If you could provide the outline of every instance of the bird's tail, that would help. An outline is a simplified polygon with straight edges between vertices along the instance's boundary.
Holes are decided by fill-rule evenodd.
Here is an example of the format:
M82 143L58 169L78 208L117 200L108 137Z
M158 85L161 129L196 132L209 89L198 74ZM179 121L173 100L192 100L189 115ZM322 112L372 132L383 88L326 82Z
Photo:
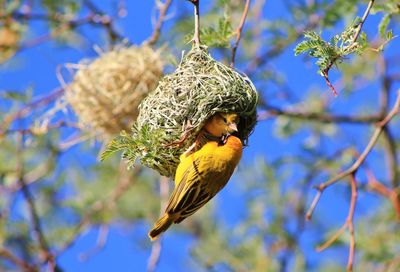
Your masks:
M164 216L163 216L155 223L153 228L148 234L149 237L152 241L158 239L159 235L164 232L171 226L173 222L173 218L171 218L168 214L164 214Z

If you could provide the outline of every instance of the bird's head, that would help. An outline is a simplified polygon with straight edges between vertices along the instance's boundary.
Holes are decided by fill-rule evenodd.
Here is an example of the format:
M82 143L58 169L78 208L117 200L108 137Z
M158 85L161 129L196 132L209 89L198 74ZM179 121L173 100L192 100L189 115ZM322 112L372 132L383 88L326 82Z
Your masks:
M206 131L214 136L219 137L236 132L238 131L237 124L238 124L240 119L238 115L235 113L217 113L211 117L206 123L204 127Z

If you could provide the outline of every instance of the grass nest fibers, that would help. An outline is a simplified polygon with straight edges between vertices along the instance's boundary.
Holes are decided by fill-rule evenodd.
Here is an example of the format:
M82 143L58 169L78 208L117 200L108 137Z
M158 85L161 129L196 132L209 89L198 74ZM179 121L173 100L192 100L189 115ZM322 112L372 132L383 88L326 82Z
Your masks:
M103 154L103 158L116 151L123 150L123 157L127 159L130 167L139 159L142 164L154 169L164 176L173 177L179 161L179 157L194 141L207 119L217 112L236 112L240 117L238 136L245 144L256 123L256 108L258 96L253 84L246 76L212 58L204 47L198 47L191 50L182 60L175 72L164 77L159 83L158 87L142 101L139 107L140 112L137 120L132 128L131 133L124 132L111 142ZM183 134L188 136L182 145L167 145L179 140Z
M120 131L130 129L139 114L138 106L145 96L155 89L163 73L163 63L160 57L160 51L155 51L148 46L119 47L109 52L103 53L98 58L93 61L89 61L85 60L74 66L78 69L73 80L66 88L66 99L78 116L80 125L83 129L94 133L102 138L108 138L112 136L118 135Z

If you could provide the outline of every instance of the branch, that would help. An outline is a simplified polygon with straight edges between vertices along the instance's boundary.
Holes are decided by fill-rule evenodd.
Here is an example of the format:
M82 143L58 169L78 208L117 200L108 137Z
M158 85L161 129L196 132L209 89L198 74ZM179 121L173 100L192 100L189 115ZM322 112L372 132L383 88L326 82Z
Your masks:
M5 117L3 123L2 128L0 128L0 135L3 133L2 130L5 130L11 123L17 119L20 119L25 117L29 114L35 109L44 106L48 105L51 102L59 97L64 93L64 89L62 88L57 88L51 92L47 95L38 99L27 105L18 111Z
M387 166L389 175L389 179L391 183L393 188L395 188L399 187L400 177L399 170L398 172L399 161L397 155L397 149L395 140L388 127L384 127L383 133L384 145L387 152L385 152L386 156Z
M305 112L288 110L280 109L274 106L266 105L266 110L260 112L258 117L258 121L266 120L270 116L278 116L280 115L294 118L303 119L310 121L316 121L324 123L353 123L366 124L375 123L383 119L379 114L360 116L335 115L312 112Z
M286 48L288 46L299 39L303 34L305 30L315 28L319 23L321 19L321 16L310 16L309 21L304 25L295 29L295 34L287 37L289 38L279 41L281 42L275 42L273 46L266 51L255 57L244 70L244 74L250 75L254 70L258 69L269 61L274 57L278 55L283 52Z
M374 3L374 0L370 0L366 10L365 11L363 16L357 27L357 29L350 43L346 48L352 48L356 46L356 42L362 29L362 27L366 19L367 18ZM337 92L332 84L329 79L328 75L331 68L335 63L338 59L342 58L342 56L340 55L333 59L332 59L327 68L322 71L322 75L325 79L326 83L333 93L335 97L336 95L337 97Z
M374 0L370 0L368 4L367 9L366 9L360 22L358 25L357 31L356 32L352 40L351 44L354 44L357 40L362 29L364 23L369 14L372 7L374 3Z
M172 2L172 0L166 0L159 8L159 16L153 32L150 38L146 41L148 45L152 46L153 45L158 41L161 31L161 29L165 20L166 16L166 14Z
M398 222L399 220L400 222L400 192L396 189L398 188L389 188L387 187L382 183L378 181L373 173L373 172L368 169L366 169L366 173L368 180L368 185L371 190L383 196L389 200L392 204L396 212Z
M18 181L20 185L22 193L27 203L33 226L33 231L39 243L40 250L43 255L43 259L49 264L51 272L52 270L53 272L56 266L54 258L44 234L41 223L40 218L37 211L33 196L25 182L24 177L24 171L23 167L24 163L23 158L23 135L19 133L18 138L18 143L16 155L17 161L16 172L18 177Z
M113 20L110 16L102 11L90 0L83 0L83 2L92 12L98 16L94 17L99 19L101 20L94 20L93 23L99 23L105 27L107 31L111 41L113 43L118 40L123 40L124 38L123 36L119 34L115 28Z
M107 241L108 236L109 232L109 226L107 225L101 225L99 229L99 231L97 239L96 244L93 248L86 252L85 253L81 253L79 257L80 260L85 261L89 259L92 256L96 254L103 249Z
M233 67L235 62L236 53L241 37L241 35L246 18L248 13L250 2L250 0L246 0L245 8L244 9L240 23L236 31L236 41L232 49L231 63L230 66Z
M350 272L353 271L354 256L355 250L355 243L354 222L354 215L356 203L357 195L357 186L355 178L354 173L350 175L351 193L351 198L349 210L347 218L345 222L342 226L330 239L320 246L317 247L317 251L321 251L327 248L332 245L332 243L336 241L343 232L347 229L349 230L350 238L350 242L348 262L346 271Z
M4 131L0 131L0 136L7 134L20 133L26 135L26 134L37 135L41 135L46 133L50 130L54 130L62 128L75 128L80 129L79 124L75 123L71 123L63 120L61 120L43 127L33 127L25 128L11 129Z
M38 270L37 268L32 266L23 260L16 256L11 252L4 248L0 248L0 258L3 258L8 260L15 264L17 267L21 269L21 271L30 272L38 272Z
M319 185L316 188L318 191L317 195L315 196L311 206L306 215L307 220L310 220L313 212L320 198L322 193L326 188L347 176L354 174L359 168L375 145L380 135L384 128L393 117L398 113L400 106L400 90L399 88L397 98L395 104L392 109L384 119L380 121L376 124L376 128L367 145L367 146L361 154L353 164L347 169L333 177L326 182Z
M124 195L128 190L136 181L135 177L140 174L142 168L138 167L134 168L132 174L128 175L125 164L122 160L120 164L119 180L118 184L108 197L105 198L105 199L94 202L86 211L83 215L81 219L76 225L72 235L57 252L54 256L59 256L66 250L71 247L78 238L84 229L89 225L91 220L91 216L95 213L103 209L112 209L115 207L116 203L120 197Z
M158 240L154 241L152 247L151 253L150 256L148 260L147 271L151 272L155 271L161 254L161 242L159 238ZM163 215L168 203L169 187L169 179L161 175L160 180L160 200L161 198L160 216L162 216Z
M187 0L190 2L194 5L194 9L195 25L194 35L193 40L195 48L200 46L200 13L199 4L200 0Z

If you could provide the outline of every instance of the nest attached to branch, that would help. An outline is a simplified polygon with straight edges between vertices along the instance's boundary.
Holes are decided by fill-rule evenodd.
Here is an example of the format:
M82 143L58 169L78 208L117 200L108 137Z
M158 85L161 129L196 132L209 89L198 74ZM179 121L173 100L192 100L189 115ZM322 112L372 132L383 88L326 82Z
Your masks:
M160 56L160 50L156 51L147 46L133 47L123 47L117 48L112 51L101 54L101 56L93 61L85 60L74 66L78 69L73 80L66 88L66 100L72 107L79 119L80 126L85 130L92 131L98 136L102 138L109 138L116 135L122 130L130 129L133 123L136 119L139 113L138 107L141 102L149 93L155 89L163 73L163 63Z
M107 149L103 154L103 158L116 151L123 150L123 157L127 159L131 167L138 158L142 164L158 171L162 176L173 177L179 161L179 157L189 146L193 144L205 121L217 112L236 112L240 117L238 128L239 132L237 136L245 143L256 125L256 110L258 95L252 82L244 75L212 58L204 47L198 47L191 50L182 60L175 72L164 77L159 83L157 88L143 100L139 107L140 113L130 133L124 132L110 143ZM187 137L183 144L179 146L174 145L166 146L179 140L185 133Z

